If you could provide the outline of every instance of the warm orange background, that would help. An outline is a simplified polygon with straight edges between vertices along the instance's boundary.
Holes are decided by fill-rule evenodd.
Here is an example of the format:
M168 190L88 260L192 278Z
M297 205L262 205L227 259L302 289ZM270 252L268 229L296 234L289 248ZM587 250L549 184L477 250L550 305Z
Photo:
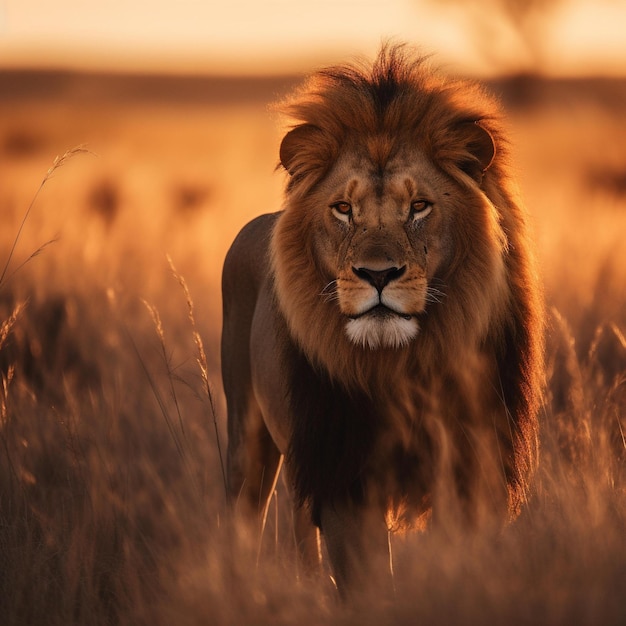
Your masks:
M491 0L347 0L331 1L269 0L261 3L255 0L131 0L4 0L0 5L0 66L29 65L196 71L215 73L269 73L298 71L355 53L372 55L382 38L394 38L422 45L457 70L479 74L541 70L549 74L624 74L626 70L626 3L618 0L529 0L524 2Z

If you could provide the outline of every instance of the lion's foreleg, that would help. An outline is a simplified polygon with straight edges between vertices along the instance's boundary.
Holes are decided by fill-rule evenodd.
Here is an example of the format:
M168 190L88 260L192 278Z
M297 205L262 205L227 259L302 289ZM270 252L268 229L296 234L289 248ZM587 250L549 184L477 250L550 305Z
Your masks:
M321 564L321 556L319 532L317 528L312 524L310 513L307 508L295 505L293 509L293 522L294 538L298 554L299 562L302 568L302 572L305 576L315 574L320 570Z
M231 429L228 451L228 481L231 503L238 518L254 524L260 537L263 531L270 497L274 491L283 458L265 427L258 409L251 401L244 418L239 419L240 426L237 430Z
M383 582L383 586L392 594L393 585L389 555L388 533L382 512L376 509L371 509L346 502L322 505L320 514L321 528L337 587L342 598L346 599L358 592L365 591L372 582ZM382 574L382 581L373 575L378 573Z
M321 555L319 531L313 523L310 510L308 506L300 506L296 501L295 495L293 491L293 477L287 462L284 466L284 481L290 493L292 501L292 526L294 542L298 557L298 563L301 568L300 573L306 576L315 574L319 572L322 558Z

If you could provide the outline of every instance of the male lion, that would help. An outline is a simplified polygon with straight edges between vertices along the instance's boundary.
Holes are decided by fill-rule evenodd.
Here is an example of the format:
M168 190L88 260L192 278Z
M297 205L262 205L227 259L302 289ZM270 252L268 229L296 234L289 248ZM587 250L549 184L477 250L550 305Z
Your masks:
M283 107L298 122L282 141L279 160L289 175L283 211L258 217L242 229L227 255L223 273L222 370L228 409L228 482L233 502L262 519L283 458L295 498L296 534L302 554L310 563L318 559L316 526L321 529L338 587L345 594L363 574L371 545L386 545L389 524L407 525L455 500L469 523L490 510L503 520L515 516L525 498L537 455L537 415L542 369L542 313L523 209L515 195L496 104L475 85L438 77L422 59L400 47L384 47L372 66L339 66L317 72Z

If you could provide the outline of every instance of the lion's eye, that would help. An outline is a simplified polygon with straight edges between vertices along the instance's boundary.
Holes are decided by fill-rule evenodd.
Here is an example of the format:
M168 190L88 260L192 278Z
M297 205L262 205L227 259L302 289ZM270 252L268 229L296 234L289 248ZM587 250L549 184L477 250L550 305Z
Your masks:
M347 202L342 201L329 205L335 217L340 220L345 222L349 222L352 214L352 206Z
M420 199L421 200L416 200L411 203L411 218L415 221L421 220L427 216L431 212L432 208L432 203L426 200Z

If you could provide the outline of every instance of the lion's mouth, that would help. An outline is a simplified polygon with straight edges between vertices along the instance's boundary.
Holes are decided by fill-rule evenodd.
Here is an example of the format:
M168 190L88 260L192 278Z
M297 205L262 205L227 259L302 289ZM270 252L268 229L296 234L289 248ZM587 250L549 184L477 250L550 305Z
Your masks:
M405 313L398 312L380 303L358 315L347 316L351 319L355 320L363 318L367 316L381 320L397 317L407 320L413 319L413 316Z

